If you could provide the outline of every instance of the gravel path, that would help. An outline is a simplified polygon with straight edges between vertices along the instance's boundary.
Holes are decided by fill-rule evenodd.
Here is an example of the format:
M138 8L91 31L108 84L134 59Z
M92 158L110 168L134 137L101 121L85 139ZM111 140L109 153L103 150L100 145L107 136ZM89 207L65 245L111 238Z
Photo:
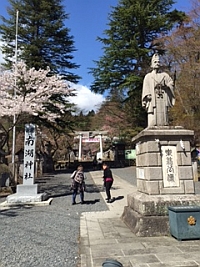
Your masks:
M86 172L87 177L86 184L87 191L85 194L85 199L86 203L82 206L79 202L79 194L76 200L77 204L72 206L70 186L71 184L70 173L61 173L53 175L47 175L35 181L39 184L40 192L45 192L54 198L50 206L25 207L19 207L2 210L0 212L0 267L75 267L79 266L80 261L79 254L79 245L80 217L82 212L97 211L103 211L108 209L99 192L102 188L97 188L94 184L90 174ZM126 179L132 181L132 169L131 167L122 169L113 169L113 173L119 176L124 175ZM4 202L5 198L0 198L0 202Z

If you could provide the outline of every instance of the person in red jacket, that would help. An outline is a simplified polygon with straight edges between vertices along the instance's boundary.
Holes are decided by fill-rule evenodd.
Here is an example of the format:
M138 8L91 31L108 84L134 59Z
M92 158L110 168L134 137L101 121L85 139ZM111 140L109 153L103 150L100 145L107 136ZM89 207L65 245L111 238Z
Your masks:
M111 197L110 189L111 189L113 182L114 179L113 178L112 172L106 163L103 163L102 167L103 169L103 174L104 184L106 191L107 199L106 197L107 203L111 203L112 202Z

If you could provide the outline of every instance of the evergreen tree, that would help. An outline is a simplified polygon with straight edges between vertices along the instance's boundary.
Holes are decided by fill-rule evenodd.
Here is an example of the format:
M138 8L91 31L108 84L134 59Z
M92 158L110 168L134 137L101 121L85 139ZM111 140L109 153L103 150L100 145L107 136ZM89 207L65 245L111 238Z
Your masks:
M73 58L72 52L76 51L74 45L73 36L69 35L69 30L64 24L69 15L64 12L64 8L62 5L62 0L9 0L10 6L7 10L10 17L7 19L1 15L2 23L0 26L0 32L2 40L4 43L2 50L5 61L5 65L8 69L12 66L15 50L16 28L16 15L18 10L19 14L18 19L18 59L24 61L28 67L32 68L33 66L37 70L41 68L42 69L50 68L53 74L60 74L67 80L71 82L76 82L81 78L70 71L79 67L77 64L70 62Z
M173 0L120 0L118 7L113 7L112 12L109 16L108 30L103 31L106 37L102 38L98 37L98 39L103 45L104 55L96 62L96 68L91 68L91 72L95 78L91 88L94 92L103 93L107 91L108 94L116 94L116 91L120 92L125 98L129 98L129 101L126 101L126 106L128 103L134 102L133 108L131 111L135 126L144 126L145 116L141 106L141 92L143 79L150 65L150 59L153 53L156 51L162 54L164 51L160 49L155 41L160 35L167 34L173 27L177 23L181 23L185 17L185 13L176 10L170 11L174 2Z

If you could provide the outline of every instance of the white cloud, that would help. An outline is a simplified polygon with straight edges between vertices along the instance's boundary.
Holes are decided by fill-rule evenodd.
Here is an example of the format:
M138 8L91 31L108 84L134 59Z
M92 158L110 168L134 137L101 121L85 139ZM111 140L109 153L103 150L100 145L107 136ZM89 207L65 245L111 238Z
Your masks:
M93 110L96 112L99 108L104 100L105 100L104 96L100 94L96 94L90 91L90 89L86 86L74 84L71 83L71 87L75 89L76 91L76 96L70 97L69 96L69 101L77 106L78 110L84 112L82 113L86 114L90 111ZM1 50L1 48L3 43L4 42L0 41L0 64L4 62L3 57Z
M74 84L70 86L76 90L76 96L70 97L69 96L69 100L70 102L75 104L79 110L81 110L84 114L89 112L89 111L93 110L96 112L99 108L104 100L105 100L104 96L100 94L96 94L92 92L91 91L88 87L82 85L78 85Z

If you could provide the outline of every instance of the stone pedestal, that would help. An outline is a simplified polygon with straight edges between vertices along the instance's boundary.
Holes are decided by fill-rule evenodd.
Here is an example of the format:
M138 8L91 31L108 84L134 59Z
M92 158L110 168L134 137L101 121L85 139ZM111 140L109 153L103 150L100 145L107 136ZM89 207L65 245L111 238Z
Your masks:
M122 218L126 224L130 227L133 232L139 236L150 236L169 235L169 229L168 206L193 205L200 205L200 196L195 195L190 146L190 142L193 138L194 132L180 127L159 126L161 127L154 126L147 128L137 135L134 139L136 146L136 165L137 187L138 192L135 194L130 194L127 199L128 205L124 209L122 216Z
M35 156L36 134L36 126L33 124L26 124L25 127L24 149L24 153L23 174L23 184L19 185L17 185L17 189L15 194L9 195L6 200L6 203L3 203L3 205L14 205L25 204L29 205L35 203L39 203L46 200L48 198L46 193L38 194L38 185L34 183L35 161Z
M17 192L14 194L8 196L6 200L8 204L9 203L13 203L17 204L24 203L29 203L45 201L48 197L46 193L42 193L38 194L38 185L36 184L32 184L34 185L17 185Z

